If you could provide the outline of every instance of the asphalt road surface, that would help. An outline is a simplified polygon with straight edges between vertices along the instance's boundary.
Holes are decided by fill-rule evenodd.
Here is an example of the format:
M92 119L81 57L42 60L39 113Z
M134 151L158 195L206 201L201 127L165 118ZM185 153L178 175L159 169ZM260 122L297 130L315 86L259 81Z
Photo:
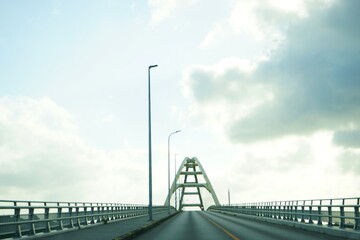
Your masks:
M183 212L168 220L157 227L137 237L136 240L149 240L153 239L160 240L202 240L200 239L209 240L213 239L218 240L226 239L239 240L317 240L321 239L328 240L338 240L343 239L326 235L274 224L267 223L260 221L251 220L244 218L209 212L194 211L192 212Z

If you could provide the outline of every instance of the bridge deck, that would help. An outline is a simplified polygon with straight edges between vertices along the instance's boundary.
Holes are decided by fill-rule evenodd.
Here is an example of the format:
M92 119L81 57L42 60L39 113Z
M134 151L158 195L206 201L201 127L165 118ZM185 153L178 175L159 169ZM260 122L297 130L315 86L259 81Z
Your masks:
M183 212L165 222L159 226L134 239L141 240L155 239L158 240L181 240L185 239L190 240L213 240L225 239L240 240L251 240L255 239L274 240L284 239L289 240L317 240L321 239L332 240L339 240L344 238L330 236L322 234L269 223L241 218L217 213L203 212L198 211L196 212Z
M155 239L159 240L166 239L177 240L186 239L190 240L194 239L199 240L204 239L208 240L229 239L235 240L260 239L273 240L277 239L296 240L300 240L304 239L311 240L325 239L330 240L336 240L345 239L342 237L336 237L316 232L303 230L295 228L261 221L242 216L232 216L224 214L205 211L201 211L189 212L185 211L167 220L160 225L144 233L136 238L130 239ZM85 239L92 240L113 239L138 229L142 228L162 219L166 219L170 216L166 210L153 215L154 222L148 222L148 216L135 217L118 221L77 230L73 230L52 235L37 235L33 237L27 237L27 239L58 240L68 239L79 240ZM360 238L351 238L355 240Z
M48 240L66 240L70 239L75 240L84 240L82 239L91 240L106 240L113 239L116 237L124 235L132 231L140 228L150 224L148 215L135 218L125 219L114 222L110 222L106 224L96 226L82 229L78 230L74 230L66 232L61 232L61 233L48 236L41 236L37 235L35 239ZM153 220L156 221L160 220L169 216L167 211L162 212L153 214ZM174 211L171 212L174 213Z

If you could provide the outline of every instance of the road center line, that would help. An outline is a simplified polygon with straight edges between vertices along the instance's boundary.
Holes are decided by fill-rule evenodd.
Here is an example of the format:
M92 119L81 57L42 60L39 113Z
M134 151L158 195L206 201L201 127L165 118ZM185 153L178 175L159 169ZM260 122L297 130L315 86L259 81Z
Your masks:
M226 229L217 223L212 220L208 217L203 214L199 214L202 216L215 226L220 229L232 239L235 240L239 240L241 239L237 237L231 233Z

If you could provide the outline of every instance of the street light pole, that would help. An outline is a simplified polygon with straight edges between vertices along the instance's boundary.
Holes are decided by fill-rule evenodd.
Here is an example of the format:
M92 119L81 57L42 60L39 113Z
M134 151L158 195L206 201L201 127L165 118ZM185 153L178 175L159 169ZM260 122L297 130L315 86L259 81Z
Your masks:
M149 208L148 206L149 221L151 221L153 220L152 209L152 155L151 136L151 100L150 81L150 72L151 68L157 67L159 65L150 65L148 68L148 127L149 147Z
M174 202L175 210L177 210L177 186L176 171L176 158L177 154L176 153L174 157L175 157L174 172L175 180L174 178L175 184L175 200Z
M228 204L230 207L231 202L230 204L230 190L228 188Z
M167 202L168 206L168 214L170 214L170 137L174 134L181 132L181 130L177 130L177 131L171 133L168 137L168 204Z
M177 201L178 203L177 198L177 194L178 196L177 192L178 194L177 187L177 179L175 179L175 202L174 200L175 204L174 203L176 211L177 209ZM181 154L175 154L174 156L175 160L174 173L175 178L176 178L177 170L177 165L176 156Z

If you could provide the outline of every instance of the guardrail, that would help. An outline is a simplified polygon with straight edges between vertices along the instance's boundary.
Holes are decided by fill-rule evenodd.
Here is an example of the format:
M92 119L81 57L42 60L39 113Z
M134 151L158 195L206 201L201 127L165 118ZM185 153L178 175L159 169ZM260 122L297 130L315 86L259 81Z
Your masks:
M148 214L148 205L127 204L105 203L71 202L55 202L33 201L24 201L0 200L0 239L9 238L20 238L26 236L33 236L41 234L72 229L79 229L88 226L126 218L144 215ZM153 213L157 212L168 211L168 207L164 206L153 206Z
M280 201L252 203L212 206L207 209L210 211L218 211L243 214L255 216L263 218L269 218L303 223L308 225L313 224L322 226L337 227L340 229L351 229L356 231L360 230L360 217L359 213L360 201L360 197L358 198L345 198L327 199L305 200Z

